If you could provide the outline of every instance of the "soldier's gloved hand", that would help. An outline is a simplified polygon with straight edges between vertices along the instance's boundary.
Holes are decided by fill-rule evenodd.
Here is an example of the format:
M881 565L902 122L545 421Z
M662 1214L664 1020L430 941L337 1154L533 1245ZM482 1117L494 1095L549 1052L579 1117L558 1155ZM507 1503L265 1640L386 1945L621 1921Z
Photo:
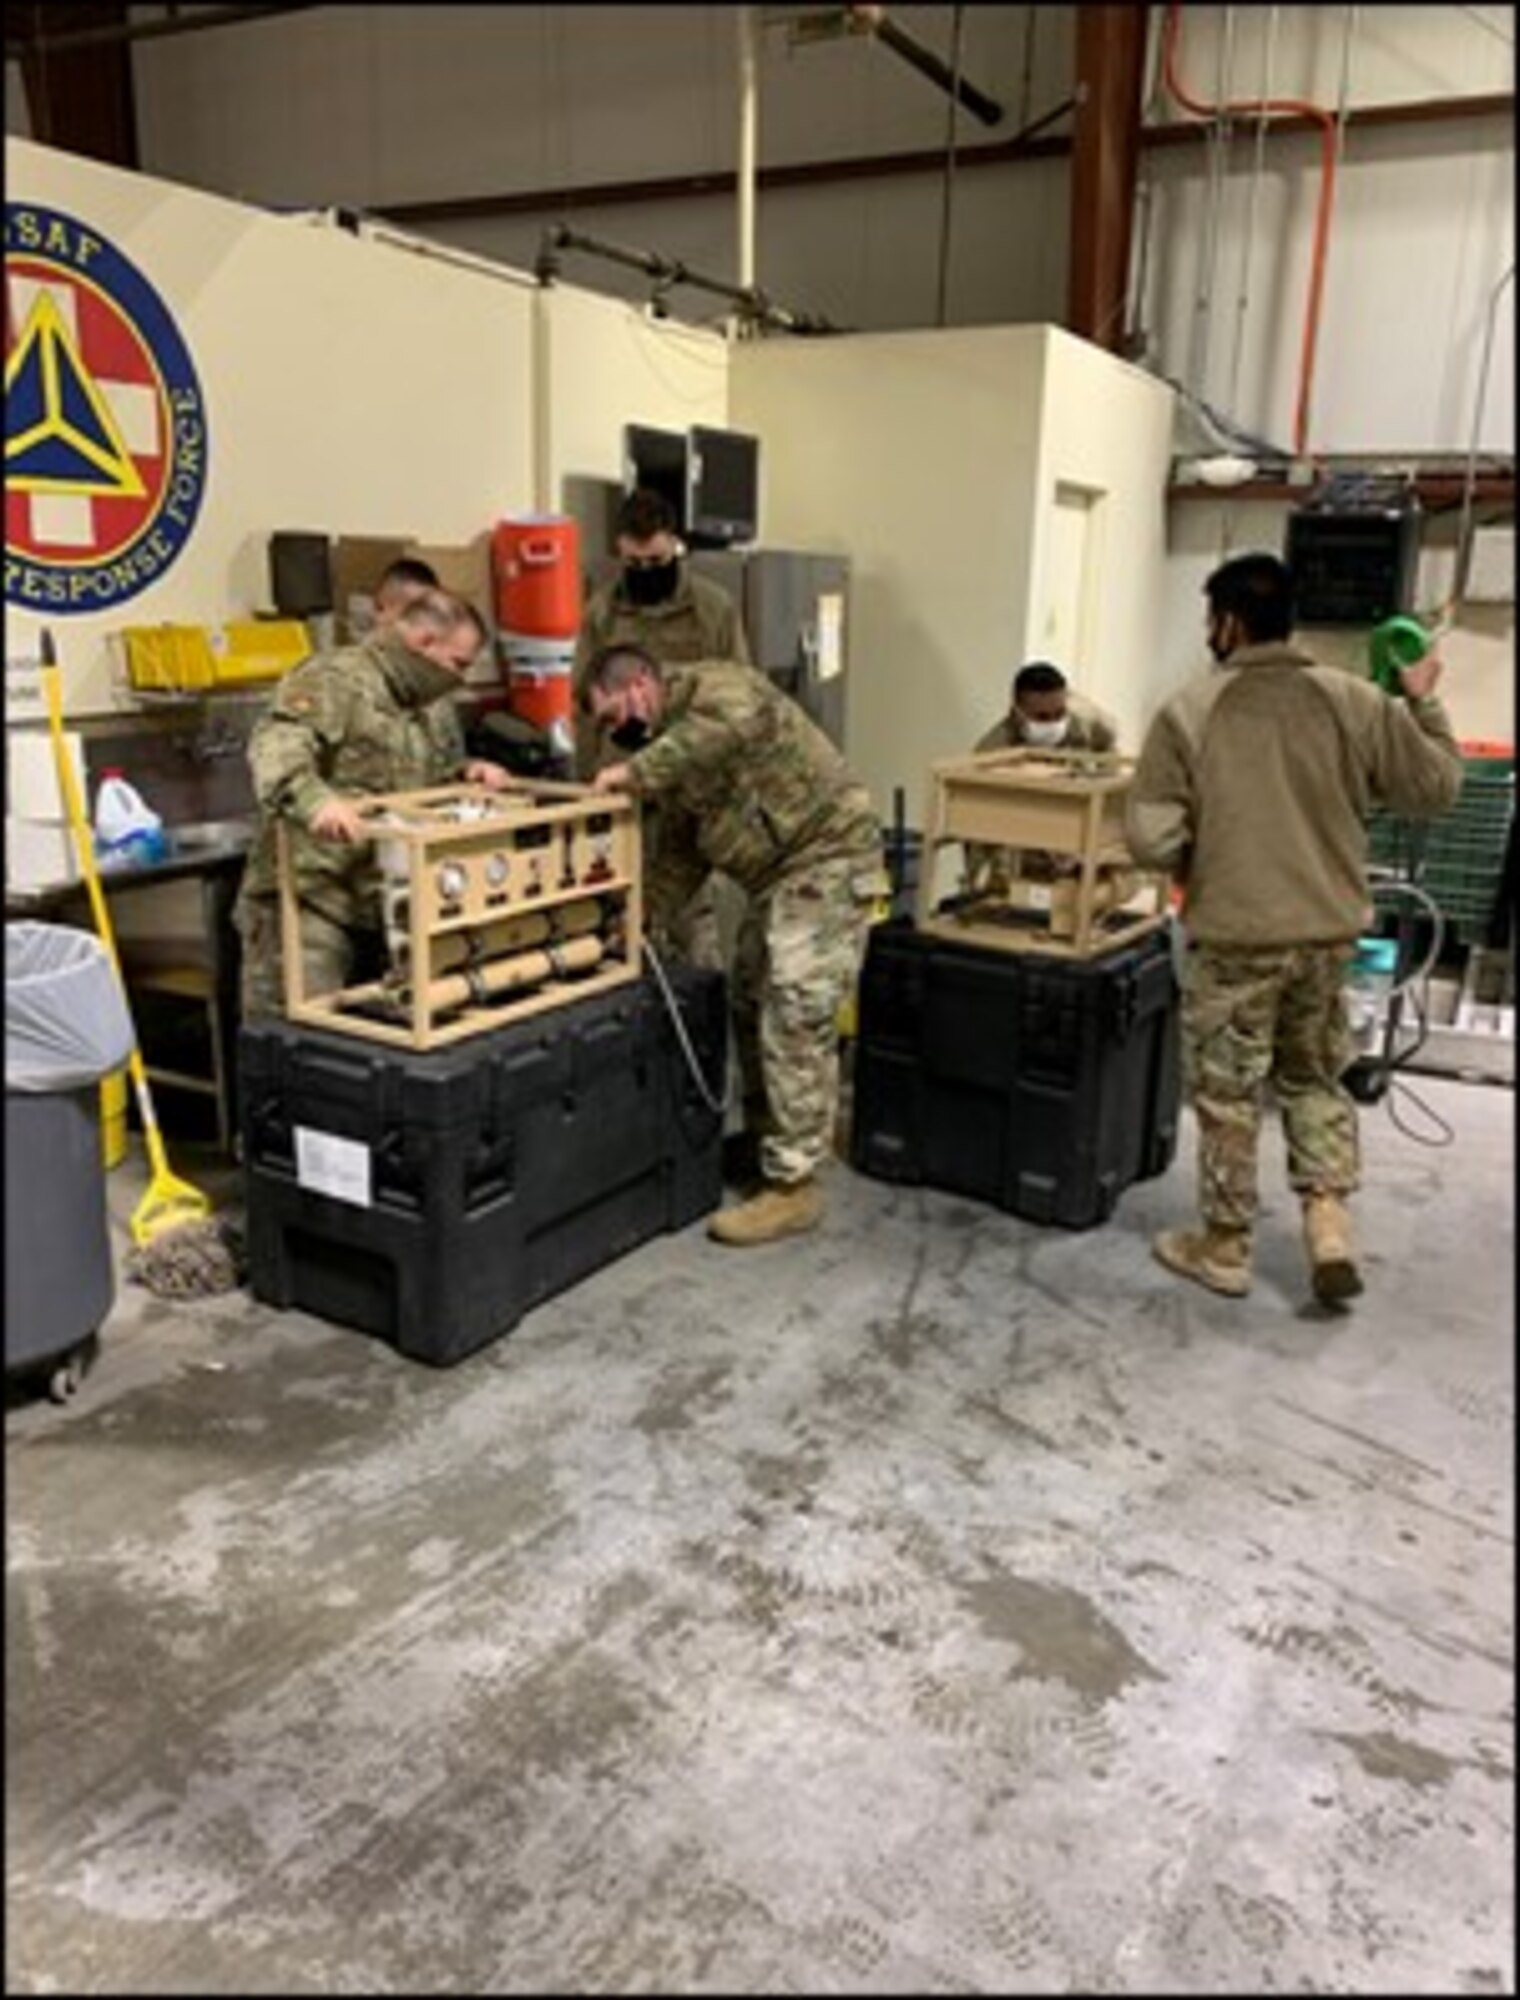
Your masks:
M310 817L310 829L319 838L353 844L366 836L366 830L357 810L353 805L341 799L330 799L317 808Z
M465 782L481 786L492 791L500 791L507 785L509 774L504 766L482 759L474 759L464 765L462 775Z

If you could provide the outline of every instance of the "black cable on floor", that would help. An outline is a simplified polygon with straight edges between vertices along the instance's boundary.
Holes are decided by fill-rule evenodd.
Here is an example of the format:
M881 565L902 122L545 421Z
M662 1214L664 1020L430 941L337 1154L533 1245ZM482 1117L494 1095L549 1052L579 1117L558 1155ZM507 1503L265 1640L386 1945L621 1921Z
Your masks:
M1410 987L1407 997L1416 1019L1417 1031L1413 1042L1386 1064L1388 1088L1386 1101L1390 1119L1398 1131L1413 1142L1432 1148L1444 1148L1454 1142L1454 1129L1396 1072L1412 1062L1428 1040L1429 1025L1424 989ZM1403 1122L1396 1107L1396 1098L1401 1092L1443 1136L1432 1138L1424 1136Z
M1395 1076L1390 1076L1387 1103L1390 1119L1401 1134L1418 1144L1434 1148L1442 1148L1453 1144L1454 1130L1408 1083ZM1435 1138L1425 1137L1402 1121L1396 1108L1396 1098L1400 1093L1408 1098L1442 1135Z

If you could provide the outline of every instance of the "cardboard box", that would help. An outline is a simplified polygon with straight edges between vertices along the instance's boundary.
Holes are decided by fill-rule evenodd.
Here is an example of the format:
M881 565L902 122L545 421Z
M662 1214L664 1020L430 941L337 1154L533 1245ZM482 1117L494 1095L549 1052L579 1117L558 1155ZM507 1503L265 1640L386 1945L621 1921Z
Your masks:
M390 563L412 552L415 545L404 537L340 536L333 541L331 563L333 601L338 643L345 644L363 638L372 626L374 613L373 590L380 576Z
M15 728L7 732L6 745L7 758L6 813L19 819L61 824L67 820L67 809L60 782L50 731ZM85 783L85 764L80 733L65 730L64 741L81 799L88 806L89 793Z

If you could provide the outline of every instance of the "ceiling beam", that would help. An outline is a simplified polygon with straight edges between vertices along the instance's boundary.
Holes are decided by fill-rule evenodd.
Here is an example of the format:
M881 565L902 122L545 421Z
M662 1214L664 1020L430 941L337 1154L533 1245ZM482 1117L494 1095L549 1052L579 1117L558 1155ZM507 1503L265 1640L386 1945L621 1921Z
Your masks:
M402 224L560 214L574 210L676 199L735 195L738 177L732 169L488 194L376 204L373 212ZM936 148L760 167L756 180L761 191L943 172L944 150ZM1514 117L1515 96L1506 92L1361 107L1348 112L1348 129L1460 122ZM1046 118L1027 129L1031 134L957 150L957 169L998 166L1036 159L1064 157L1072 151L1071 135L1036 132ZM1207 127L1203 121L1189 121L1140 127L1139 147L1198 146ZM1319 133L1318 124L1307 118L1284 116L1266 122L1268 139Z

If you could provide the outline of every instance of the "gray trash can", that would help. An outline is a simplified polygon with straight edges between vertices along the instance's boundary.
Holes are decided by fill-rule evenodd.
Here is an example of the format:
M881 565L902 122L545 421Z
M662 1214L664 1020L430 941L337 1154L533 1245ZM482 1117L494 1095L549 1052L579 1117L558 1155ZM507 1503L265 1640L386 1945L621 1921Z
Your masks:
M131 1019L107 951L97 938L79 929L34 923L6 925L5 1057L7 1173L5 1177L5 1361L7 1374L47 1373L50 1394L62 1401L77 1387L114 1298L99 1107L99 1083L125 1062L134 1043Z

